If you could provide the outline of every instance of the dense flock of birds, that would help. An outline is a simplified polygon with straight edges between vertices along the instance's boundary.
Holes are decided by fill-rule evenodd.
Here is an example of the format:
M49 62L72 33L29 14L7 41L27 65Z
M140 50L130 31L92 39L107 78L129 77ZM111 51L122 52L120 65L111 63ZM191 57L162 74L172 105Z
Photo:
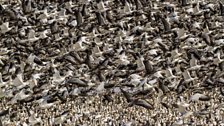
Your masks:
M16 0L0 4L0 113L0 126L56 125L76 126L105 125L109 126L168 125L178 126L189 125L224 125L224 106L223 102L224 92L224 23L224 5L220 2L208 2L201 0L157 1L143 0L42 0Z

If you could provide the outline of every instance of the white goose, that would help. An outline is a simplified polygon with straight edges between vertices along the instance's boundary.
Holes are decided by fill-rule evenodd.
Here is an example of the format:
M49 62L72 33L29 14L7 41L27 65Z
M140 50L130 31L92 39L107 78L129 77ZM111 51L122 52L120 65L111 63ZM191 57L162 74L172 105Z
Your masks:
M151 22L148 22L144 28L143 29L147 31L152 31L156 29L151 26Z
M42 39L48 38L47 34L50 32L47 30L43 30L45 31L39 32L39 38Z
M192 53L191 56L190 65L191 67L187 69L189 70L197 70L201 68L202 66L197 64L197 60L193 55Z
M181 75L182 73L180 66L180 64L177 64L175 68L176 73L177 75Z
M68 29L67 27L63 29L63 36L68 37L69 35L69 27Z
M70 10L75 6L72 1L68 0L70 1L67 1L65 4L65 8L69 10Z
M44 9L43 12L43 14L40 14L37 18L39 21L40 19L40 22L44 24L48 23L48 17L50 17L50 15L48 15L47 10L48 9Z
M169 67L165 72L166 76L166 80L171 80L177 77L175 76L174 76L171 68Z
M182 54L183 53L179 53L177 48L173 50L172 49L171 55L172 59L175 59L181 56Z
M30 42L34 42L38 40L40 39L35 36L35 31L32 29L30 29L28 35L28 40L26 40Z
M6 22L1 25L0 26L0 31L3 35L4 34L8 32L13 28L11 26L9 29L9 22Z
M140 75L136 74L131 74L130 76L131 80L130 83L136 86L141 82L142 77Z
M42 123L41 117L37 118L36 117L37 115L31 110L30 109L30 114L31 114L29 118L29 122L31 125L35 125L39 123Z
M6 83L8 82L3 82L2 75L1 71L0 73L0 88L8 84Z
M63 114L65 115L62 115L58 117L54 118L54 120L53 124L58 125L59 124L63 124L66 119L67 114Z
M188 83L193 81L197 78L192 78L188 70L185 70L183 74L184 79L185 83Z
M215 40L214 43L217 45L224 45L224 39L217 39L219 40Z
M193 26L193 28L197 29L201 29L201 25L200 27L201 23L196 21L195 21L192 26Z
M158 49L151 49L148 51L149 55L156 55L154 56L159 55L157 53Z
M23 100L31 96L32 94L31 93L27 94L25 94L25 90L23 89L18 93L16 94L10 102L12 104L17 103L18 100Z
M190 35L187 34L185 29L183 28L177 30L178 38L180 39L184 39L188 37Z
M114 43L119 43L123 41L123 37L122 39L121 35L117 35L119 36L116 36L114 41L116 42Z
M60 8L60 11L58 13L58 18L57 16L58 20L63 20L63 18L68 18L68 15L66 15L66 9L62 8Z
M205 10L200 10L199 6L199 2L196 2L196 5L192 8L187 9L186 12L189 14L197 15L201 15L204 11Z
M221 51L219 51L216 53L216 57L217 58L213 59L214 64L218 65L219 63L224 62L224 59L221 59Z
M98 94L102 93L103 92L105 88L104 89L105 82L99 82L101 83L97 86L96 90Z
M77 21L75 20L74 20L70 22L70 25L74 27L78 26L77 25Z
M0 87L0 98L1 98L5 97L5 93Z
M103 1L102 0L97 4L97 8L99 12L106 12L104 11L108 10L105 6Z
M93 49L93 55L99 57L97 56L102 56L102 52L103 53L100 49L98 45L95 44L95 47Z
M72 45L72 49L73 49L78 52L79 51L83 51L87 48L84 46L83 45L84 42L86 37L81 37L79 41L78 41L74 44Z
M179 108L177 108L179 112L184 113L186 112L186 108L190 106L191 105L185 102L179 102L177 103L178 107Z
M142 85L142 89L145 90L152 89L158 81L157 82L157 78L147 81L149 80L145 79L143 80Z
M157 71L156 74L155 72L153 76L157 78L163 78L164 76L163 77L164 71L162 70Z
M137 69L135 70L141 70L145 69L145 66L143 60L144 62L144 58L141 56L139 57L138 57L136 61L137 63Z
M60 33L56 33L54 34L55 40L55 41L59 41L63 39L64 38L60 36Z
M23 82L23 77L22 76L24 75L20 74L17 74L17 77L13 80L12 84L14 85L12 86L15 86L19 88L21 88L27 85L26 84L26 83Z
M206 24L205 28L203 30L205 33L210 34L212 33L211 29L210 31L208 25Z
M40 104L39 107L42 109L47 109L52 107L55 103L56 102L52 103L47 103L47 100L43 100Z
M205 99L209 98L209 97L203 94L197 93L195 94L190 97L190 101L199 101L201 99Z
M27 61L29 64L33 64L34 62L34 60L36 57L32 52L27 59Z
M54 72L53 76L52 80L53 78L52 83L53 84L57 84L55 85L63 83L65 80L66 76L61 76L59 71L55 68L54 67Z
M95 44L100 46L104 43L100 40L100 38L96 36L94 39L94 42L97 43Z
M126 65L130 64L130 61L129 61L127 56L126 55L124 51L121 55L118 55L119 59L115 61L116 63L122 65Z
M123 14L128 14L132 13L132 11L129 3L126 1L125 4L123 11Z
M113 50L112 46L109 45L111 44L105 43L103 47L103 52L109 52Z

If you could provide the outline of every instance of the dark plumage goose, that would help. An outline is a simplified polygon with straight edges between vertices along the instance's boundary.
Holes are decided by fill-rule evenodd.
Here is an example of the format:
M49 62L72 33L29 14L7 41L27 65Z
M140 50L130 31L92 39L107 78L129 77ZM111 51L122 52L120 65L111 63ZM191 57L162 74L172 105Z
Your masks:
M31 96L25 99L19 100L19 102L20 104L29 103L33 102L35 99L35 97L33 96Z
M32 12L33 11L32 2L31 0L23 0L22 3L22 8L24 13L27 14Z
M224 16L224 7L222 2L220 1L219 0L219 4L220 14L222 16Z
M206 19L210 19L211 17L211 12L209 11L205 11L204 14L204 18Z
M224 71L224 62L223 60L220 64L219 62L219 67L221 71Z
M201 33L201 36L205 42L209 45L213 44L212 43L212 41L208 33L203 33L205 32Z
M174 12L174 7L167 5L163 8L166 12L167 10L169 13Z
M108 64L109 62L110 64L110 58L106 57L104 60L100 61L98 65L94 68L93 67L92 71L98 69L102 69L107 68Z
M151 11L150 9L147 13L146 11L146 16L149 22L151 22L153 16Z
M3 126L2 120L0 118L0 126Z
M102 74L101 70L98 70L97 74L98 73L97 75L100 81L100 82L104 82L106 79L104 75Z
M148 3L151 1L145 0L140 0L140 1L144 7L145 6L149 4Z
M67 83L78 85L76 86L80 87L88 87L88 84L85 82L77 78L74 77L69 79L68 78Z
M109 94L105 94L103 97L103 98L102 102L106 102L106 100L109 104L109 102L113 102L112 96Z
M127 101L129 103L133 101L132 95L127 92L121 88L120 89Z
M101 13L99 12L95 12L98 23L98 25L100 25L101 26L106 24L105 21L105 20Z
M9 109L5 110L2 110L0 113L0 117L3 116L7 115L8 113L9 115Z
M162 91L164 94L169 92L170 91L168 87L164 84L163 80L159 79L158 78L159 83L158 81L158 86Z
M140 90L133 93L133 96L138 96L143 95L141 96L146 96L150 94L152 94L153 90L151 89L147 89L143 90Z
M105 89L110 89L116 86L114 85L116 84L110 83L106 83L104 86Z
M224 95L224 91L223 87L220 87L220 93L223 97Z
M140 106L146 108L147 110L151 110L154 109L153 105L146 101L141 99L136 99L134 100L128 105L131 106L135 105Z
M85 58L84 62L89 68L90 69L94 68L93 67L93 64L91 60L92 51L90 49L86 49L85 53L86 51L86 60Z
M188 5L187 2L189 0L181 0L181 6L187 6Z
M0 6L0 14L2 14L2 13L5 9L5 8L1 3Z
M136 9L138 10L142 8L143 7L141 2L138 0L133 0L135 1Z
M171 27L169 21L168 23L167 19L164 18L166 17L162 17L161 19L165 30L166 32L171 31Z
M170 107L167 103L163 102L161 102L161 105L167 109L171 108Z
M201 54L197 49L193 48L192 47L189 51L188 49L188 53L187 51L189 59L191 56L192 53L196 59L197 57L197 60L200 60L202 55Z
M77 65L78 63L76 61L72 56L68 55L64 57L64 59L73 65Z
M34 58L34 63L38 64L39 65L43 66L45 64L41 61L42 60L37 57Z
M202 96L204 97L200 97L199 100L202 101L210 101L211 99L211 97L209 96Z
M17 15L19 14L13 9L6 9L3 11L5 15L9 16L11 20L15 20L18 19Z
M65 103L66 102L66 98L62 95L64 94L61 94L57 93L56 96L61 102L61 103Z
M83 4L81 12L83 14L81 15L85 17L89 16L89 14L86 8L86 4Z
M53 34L58 32L59 31L59 27L57 22L55 21L51 24L50 25L51 33Z
M76 51L72 51L68 53L70 54L70 55L75 58L76 61L81 64L82 62L83 64L83 59L81 59L81 58L77 52Z
M110 10L107 10L106 13L106 18L110 23L114 23L114 20Z
M75 14L77 22L77 26L80 26L83 22L83 17L81 12L79 8L78 10L74 11L77 12Z
M144 60L143 62L145 66L146 74L152 74L154 70L153 66L152 65L149 61L150 60Z

